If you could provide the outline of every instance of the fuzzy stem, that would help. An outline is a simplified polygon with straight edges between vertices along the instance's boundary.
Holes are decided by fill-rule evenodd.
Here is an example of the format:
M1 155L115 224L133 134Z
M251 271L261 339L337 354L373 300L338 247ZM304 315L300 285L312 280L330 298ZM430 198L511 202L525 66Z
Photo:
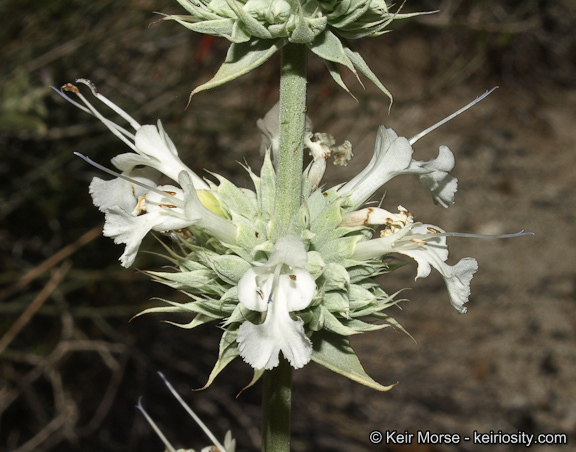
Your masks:
M280 130L275 211L275 216L277 223L274 233L277 238L287 233L293 217L301 203L302 189L303 149L303 138L305 129L306 107L306 93L307 49L305 45L289 43L282 50L282 63L280 87Z
M285 358L281 355L279 365L275 368L264 373L262 412L262 452L290 452L290 421L291 401L292 367Z

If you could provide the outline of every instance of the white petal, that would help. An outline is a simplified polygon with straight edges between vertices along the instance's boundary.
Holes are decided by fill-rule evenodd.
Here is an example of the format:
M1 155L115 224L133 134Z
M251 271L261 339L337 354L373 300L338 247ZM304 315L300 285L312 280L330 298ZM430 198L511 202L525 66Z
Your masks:
M457 179L447 173L454 168L455 162L454 155L447 146L440 146L438 157L427 161L419 161L413 160L403 174L414 174L419 176L421 182L426 186L433 196L434 202L441 205L446 208L454 203L455 192L457 191Z
M259 275L251 268L240 280L238 288L240 301L249 309L263 311L268 310L264 323L257 325L245 321L239 328L237 338L240 354L244 360L256 369L270 369L278 365L278 357L280 350L293 367L297 369L309 362L312 350L312 345L305 333L302 319L292 320L288 312L306 308L310 303L314 295L316 287L314 279L305 269L293 269L294 275L279 275L278 287L273 287L274 276L270 273L262 275L266 278L259 289L255 280Z
M137 216L131 214L120 208L115 206L110 208L105 211L105 216L106 220L103 232L105 236L114 238L116 244L125 243L126 247L124 252L120 259L123 267L130 267L134 261L140 245L146 234L151 230L162 231L166 231L188 227L192 224L185 219L175 216L171 209L160 209Z
M438 174L426 174L419 177L421 182L423 183L430 192L435 203L440 205L445 208L446 208L455 203L455 194L457 190L458 180L454 177L448 174L444 175L442 179L438 179Z
M308 307L314 297L316 289L316 284L314 279L309 272L303 269L294 268L289 275L280 275L279 280L279 287L277 297L285 297L285 304L288 312L299 311Z
M240 354L245 361L256 369L271 369L277 366L279 362L279 352L281 351L285 357L295 369L300 368L309 362L312 351L311 341L305 336L302 319L295 321L291 319L285 307L277 306L270 309L263 324L255 325L247 321L239 327L237 339Z
M416 223L408 233L399 241L393 244L393 247L396 252L406 255L414 259L418 263L417 278L424 278L428 276L431 270L431 266L440 271L439 268L448 258L448 250L446 242L446 237L442 236L434 237L429 237L430 234L429 227L440 232L444 232L441 228L432 225ZM419 235L426 235L428 236L424 242L420 241Z
M140 245L144 237L153 228L156 218L152 215L144 215L136 217L117 207L112 207L106 211L106 220L103 232L105 236L114 238L116 244L125 243L126 247L124 252L120 259L122 266L129 267L133 264Z
M186 171L190 176L196 189L209 189L210 187L189 168L182 162L178 156L174 145L160 124L160 129L152 125L144 125L137 130L135 137L135 141L136 151L145 158L151 159L146 164L155 168L173 180L178 182L178 176L182 171Z
M474 274L478 269L478 265L476 260L472 258L463 258L455 266L444 265L441 273L445 280L450 297L451 303L458 312L464 313L468 310L463 305L467 302L470 294L470 283Z
M138 185L122 179L118 178L108 181L95 177L91 182L89 190L95 205L102 211L114 206L117 206L126 211L131 212L135 205L139 197L146 193L146 189ZM125 175L152 187L156 187L160 174L155 170L151 168L146 168L142 169L135 169Z
M372 160L364 170L349 182L337 191L341 194L350 193L350 197L356 207L361 205L377 191L384 184L407 168L412 160L412 148L406 137L399 137L394 130L380 126L378 132L374 154Z
M363 261L370 259L378 258L391 253L400 252L395 249L395 244L401 240L409 231L413 224L409 224L392 234L383 237L364 241L357 243L352 258L356 260Z
M265 312L268 308L268 300L270 292L272 288L273 280L273 274L268 274L259 280L261 286L259 287L257 279L258 274L253 267L244 274L238 283L238 297L240 302L247 308L252 311Z
M112 158L111 162L115 167L124 172L128 172L132 171L134 167L141 165L153 167L158 170L155 160L149 157L134 153L123 153L125 154L120 154Z

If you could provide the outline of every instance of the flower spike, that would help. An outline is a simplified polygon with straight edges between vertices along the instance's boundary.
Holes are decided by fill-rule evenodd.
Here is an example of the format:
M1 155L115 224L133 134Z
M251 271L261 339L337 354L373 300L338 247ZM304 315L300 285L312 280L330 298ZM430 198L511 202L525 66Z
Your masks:
M375 280L398 267L385 257L395 254L405 255L417 263L416 279L427 277L434 269L444 278L450 303L459 313L465 313L472 279L479 266L470 256L448 265L447 237L513 238L532 234L524 232L489 236L445 231L434 225L416 222L413 215L400 205L396 214L380 206L365 205L381 186L398 175L415 174L439 205L447 207L453 203L458 181L450 173L456 163L453 152L445 146L440 146L437 156L427 161L415 160L412 146L418 139L486 97L489 92L410 140L383 126L378 129L374 153L367 167L348 182L328 189L321 186L327 159L334 156L335 164L345 165L352 156L352 145L346 140L340 147L329 133L314 133L308 117L302 139L312 158L310 165L293 179L302 186L300 202L279 229L277 202L281 184L273 163L279 147L279 105L274 106L259 123L265 160L258 176L246 167L255 189L240 188L216 173L217 184L202 180L181 162L176 149L161 125L140 125L104 98L90 82L82 80L97 98L121 115L136 132L123 128L101 115L73 84L62 89L79 95L80 102L72 101L62 90L58 93L84 111L97 117L133 150L111 160L119 172L108 169L77 153L87 162L113 176L112 181L95 178L89 186L94 203L107 217L103 234L126 246L121 258L122 266L132 265L144 237L151 231L167 233L179 244L176 251L165 245L172 270L148 272L154 279L189 295L188 303L166 301L167 305L148 309L143 313L182 312L194 315L190 323L177 325L189 329L213 321L220 321L224 331L217 361L205 387L238 355L254 369L253 385L265 372L279 365L280 353L295 370L312 360L342 375L381 391L392 388L375 383L366 373L350 347L347 336L394 326L404 331L384 310L397 304L396 294L387 294ZM255 5L258 1L223 0L237 16L249 14L241 7ZM261 13L279 18L283 2ZM300 20L305 22L309 12L303 2ZM162 175L174 181L159 186ZM345 9L351 2L335 2ZM257 24L242 16L257 31ZM374 238L375 228L380 228L380 235ZM294 31L304 37L307 30Z

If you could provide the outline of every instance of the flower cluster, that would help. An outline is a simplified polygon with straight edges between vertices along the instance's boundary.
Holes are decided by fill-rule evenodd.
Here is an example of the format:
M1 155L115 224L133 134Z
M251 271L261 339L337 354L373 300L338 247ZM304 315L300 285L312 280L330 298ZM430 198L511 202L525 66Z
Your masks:
M348 92L340 75L338 65L346 67L358 77L358 70L389 96L391 95L370 69L359 53L354 50L346 40L379 36L387 32L386 28L393 20L407 18L426 13L408 13L390 12L386 3L382 0L177 0L188 11L189 15L168 15L164 19L173 20L193 31L225 38L232 42L225 61L213 79L193 90L192 94L221 85L250 71L262 64L288 43L305 44L311 51L324 60L334 80Z
M417 277L427 277L433 267L445 278L451 304L463 314L470 292L470 282L478 266L473 258L464 258L453 266L448 264L447 236L470 236L469 234L447 233L437 226L415 222L412 213L400 206L397 213L365 205L381 186L398 175L413 175L419 178L436 203L446 207L453 203L458 181L448 173L454 168L454 156L447 147L441 146L437 157L428 161L414 160L412 146L422 135L408 139L383 126L379 127L373 158L364 170L347 183L327 189L320 186L327 158L332 154L340 164L352 157L350 142L337 147L330 135L307 133L305 141L314 159L301 176L303 200L287 231L279 237L274 237L274 206L276 191L276 172L273 164L278 121L277 108L258 123L268 144L259 176L246 167L255 189L239 188L223 177L216 175L217 183L200 178L179 159L176 149L160 124L142 126L99 93L89 81L78 80L90 86L94 95L124 118L136 132L131 132L105 118L73 85L64 85L64 90L77 93L83 104L69 100L85 111L96 116L134 151L114 158L111 163L120 171L110 182L95 178L89 188L94 202L106 216L105 235L126 246L120 262L127 267L133 264L143 237L150 231L166 232L179 241L179 253L170 249L168 258L174 266L173 271L149 272L152 277L187 294L192 301L149 309L145 312L188 312L194 314L193 320L181 327L190 328L212 321L221 321L224 330L217 364L209 378L208 385L229 362L240 356L255 369L255 382L265 369L276 367L281 352L294 368L300 368L312 360L353 379L380 390L388 389L367 376L348 343L347 336L399 325L383 311L399 302L393 294L387 294L375 281L376 277L394 270L396 265L383 261L382 257L394 254L406 255L417 263ZM161 174L171 179L174 184L157 186Z

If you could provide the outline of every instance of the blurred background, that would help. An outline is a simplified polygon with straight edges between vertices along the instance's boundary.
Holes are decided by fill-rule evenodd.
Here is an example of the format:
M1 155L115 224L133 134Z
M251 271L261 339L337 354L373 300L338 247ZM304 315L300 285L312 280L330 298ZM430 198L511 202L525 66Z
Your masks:
M369 444L371 430L425 430L470 435L474 432L567 433L570 444L576 441L576 335L575 188L574 165L576 138L576 6L572 0L521 0L509 1L409 0L402 11L440 10L438 14L394 23L389 34L355 43L369 65L395 96L390 114L387 99L365 80L365 91L350 74L342 73L358 103L334 84L322 62L311 55L308 111L317 131L332 133L338 142L351 140L355 156L348 168L330 167L325 180L329 186L356 174L371 158L377 126L383 124L410 138L495 86L501 86L492 96L414 145L417 159L435 157L439 145L448 145L456 155L455 173L460 182L455 205L448 210L435 206L418 180L405 176L387 184L383 206L391 210L401 203L421 221L452 231L492 234L532 231L537 235L508 240L449 238L452 264L466 255L477 258L480 268L474 279L467 315L459 315L450 305L442 278L437 274L414 282L415 266L406 266L381 281L387 292L413 287L402 295L409 300L391 313L415 338L391 329L352 338L352 344L369 374L382 384L400 383L388 393L377 393L312 363L294 374L293 451L485 451L475 444L390 446ZM174 23L156 23L162 13L183 14L183 10L172 0L51 0L5 0L0 3L0 39L0 451L163 451L164 447L135 407L138 397L175 447L200 449L209 443L169 393L155 372L162 371L220 439L230 428L242 451L259 450L260 384L234 398L253 376L249 366L236 359L207 391L191 392L203 386L216 359L220 331L211 325L188 332L162 322L167 316L130 317L156 302L151 297L183 300L183 296L154 283L137 269L158 269L167 263L157 255L141 253L134 268L124 270L117 261L123 249L101 235L103 218L91 201L87 188L96 171L72 154L76 150L103 164L127 148L96 119L69 105L49 89L85 76L105 95L144 124L161 119L185 162L200 174L213 170L244 186L252 186L239 161L260 168L259 135L254 123L277 101L279 57L274 58L252 73L222 87L195 96L187 110L188 92L212 76L223 60L229 43L221 39L206 39ZM568 450L566 446L535 446L536 451ZM492 446L493 451L524 450L524 446ZM150 236L143 247L159 251L158 243Z

